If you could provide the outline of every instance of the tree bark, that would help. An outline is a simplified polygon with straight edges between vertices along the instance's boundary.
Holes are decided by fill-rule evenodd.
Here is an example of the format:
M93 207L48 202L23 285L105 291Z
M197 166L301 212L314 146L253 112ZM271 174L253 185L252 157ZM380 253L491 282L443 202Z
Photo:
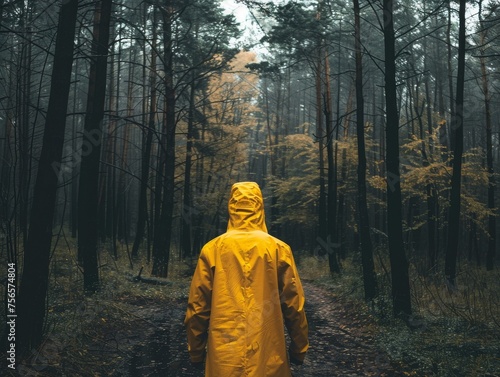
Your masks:
M172 1L168 0L162 8L163 24L164 60L164 67L165 75L164 79L165 101L165 144L161 146L165 151L165 169L163 197L160 215L156 220L153 250L153 263L152 274L161 277L167 277L169 261L173 216L174 199L175 157L175 143L176 121L175 107L176 103L174 83L173 66L173 40L172 23L174 14Z
M183 199L182 217L181 239L182 257L191 257L192 251L192 241L191 232L193 219L192 215L191 182L192 154L194 133L194 121L195 99L195 75L193 74L191 79L190 88L190 94L187 127L186 159L185 162L184 186Z
M145 234L145 227L148 214L147 207L147 191L149 178L150 160L153 136L153 131L155 128L155 121L157 109L156 67L156 44L157 34L156 29L157 25L156 18L156 13L154 10L152 30L153 28L150 70L149 76L150 86L150 93L149 114L148 123L145 129L142 130L143 139L142 146L141 169L141 178L139 194L138 209L138 217L137 221L136 234L131 254L133 258L137 258L139 254L139 249Z
M449 93L449 104L452 117L455 112L455 105L453 87L453 80L452 57L451 30L452 25L451 10L451 0L448 0L447 8L448 12L448 18L446 34L447 56L448 83ZM453 131L451 128L450 131L449 143L448 147L450 150L454 150L454 144ZM447 141L444 139L443 143Z
M486 155L488 175L488 209L493 212L495 209L495 189L496 185L495 181L493 161L493 150L491 108L490 101L489 85L484 48L486 43L487 31L489 29L482 29L480 35L481 56L480 61L485 110L486 126ZM488 216L488 248L486 256L486 267L488 271L493 270L496 251L496 215L493 213ZM480 8L479 12L480 22L483 22L481 13L482 7L482 1L480 1Z
M378 296L378 290L373 257L373 248L370 233L369 217L367 201L366 174L367 164L366 160L364 120L363 70L362 65L361 31L360 18L360 9L358 0L353 0L355 23L355 53L356 75L356 120L358 159L357 175L358 181L358 194L357 192L358 206L359 226L362 262L365 297L366 300L371 300Z
M399 163L399 119L397 99L395 51L395 40L393 10L394 1L390 0L383 0L384 22L385 70L386 123L386 158L387 180L387 217L389 250L391 267L393 310L395 316L409 316L412 312L407 260L403 240L401 182Z
M322 72L322 48L318 47L315 77L316 93L316 128L319 152L319 181L320 187L318 208L319 234L320 239L325 241L327 237L327 209L326 186L324 156L324 132L323 127L322 96L322 82L321 78Z
M428 267L433 268L437 261L436 235L437 211L437 193L431 181L426 184L427 218L428 242ZM434 146L433 133L434 133L430 93L429 80L429 73L426 73L424 80L426 103L427 133L427 138L429 154L426 154L423 132L421 137L422 141L422 152L424 159L424 166L428 166L430 163L430 159L434 152ZM424 71L427 72L428 68L427 61L428 57L427 50L427 39L424 39Z
M82 149L82 156L79 186L79 220L78 245L84 264L84 290L89 293L98 291L99 285L97 246L98 242L98 186L100 154L102 141L102 125L104 113L109 35L112 0L101 0L96 5L94 20L92 55L89 77L89 83Z
M78 5L78 0L69 0L62 3L58 23L49 101L43 138L43 142L35 185L30 221L29 232L24 253L24 264L18 302L19 323L17 328L19 349L25 351L37 346L42 340L45 317L51 247L52 226L55 210L56 195L61 163L64 138L73 59L75 29Z
M346 216L346 194L344 190L339 191L338 206L338 222L337 220L338 234L337 239L340 244L340 259L346 259L348 247L347 246ZM349 138L350 114L352 112L354 91L352 86L350 87L345 113L346 115L343 121L343 139L344 143L347 143ZM347 147L343 147L341 153L341 157L340 182L346 182L348 177ZM340 127L340 122L337 126Z
M450 286L455 287L456 283L456 267L458 251L460 228L461 187L463 144L463 115L465 64L465 16L466 0L460 0L459 19L459 36L458 67L456 89L455 111L452 115L451 129L454 148L453 153L453 168L451 182L450 205L448 227L448 241L445 260L445 274Z
M325 56L324 60L325 68L325 94L324 108L326 131L327 167L328 172L327 219L328 229L327 234L328 256L330 273L340 273L341 270L338 257L339 251L337 236L337 195L336 172L335 160L333 144L333 136L334 132L333 127L332 101L331 97L330 76L330 69L328 53L325 48Z

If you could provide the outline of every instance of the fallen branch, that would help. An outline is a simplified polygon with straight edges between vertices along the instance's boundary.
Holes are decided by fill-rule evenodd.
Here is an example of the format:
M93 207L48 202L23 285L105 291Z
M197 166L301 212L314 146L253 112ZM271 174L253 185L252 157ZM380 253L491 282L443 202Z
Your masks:
M173 282L164 280L165 279L150 277L143 277L141 276L143 269L143 267L141 267L137 276L131 276L129 280L133 281L134 282L140 282L148 284L170 286L174 284Z

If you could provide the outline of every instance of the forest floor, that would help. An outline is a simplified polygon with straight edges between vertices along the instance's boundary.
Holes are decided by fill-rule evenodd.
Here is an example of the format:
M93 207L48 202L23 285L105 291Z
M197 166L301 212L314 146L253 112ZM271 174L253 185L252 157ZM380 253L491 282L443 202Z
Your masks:
M183 323L187 299L187 286L181 284L177 297L167 297L158 300L125 295L115 299L113 320L109 319L109 302L92 312L88 307L78 310L95 314L90 315L93 326L87 327L76 343L59 341L59 336L49 336L41 351L23 362L18 371L20 376L127 376L132 377L203 376L203 372L193 369L189 362L186 344L186 335ZM372 376L408 376L417 374L399 365L393 364L386 353L377 347L374 341L376 327L372 318L368 315L360 314L354 303L340 302L334 293L309 281L303 281L307 301L306 309L309 325L310 347L304 365L292 367L293 377ZM157 286L151 287L138 281L146 289L163 289ZM121 317L116 311L122 311Z
M307 301L306 310L310 328L310 348L303 366L292 368L293 375L298 377L303 376L327 377L338 376L406 376L413 373L403 371L401 366L392 365L387 355L375 346L372 322L370 317L360 315L354 306L339 302L327 289L317 286L310 282L303 282ZM122 367L118 375L138 376L203 376L204 373L191 369L186 350L185 330L182 324L185 313L186 300L178 300L163 306L149 304L138 310L156 325L154 329L150 329L149 335L144 334L144 340L135 345L129 359Z
M40 348L27 357L17 359L17 371L7 369L4 358L0 359L0 375L5 376L138 377L156 377L181 376L202 377L203 373L192 368L188 358L185 329L183 325L190 279L190 267L185 266L176 271L174 280L156 279L157 284L138 280L136 274L123 273L124 268L108 263L102 268L103 288L99 294L87 297L81 293L81 277L72 264L61 259L54 268L54 277L49 298L46 338ZM478 326L468 326L454 320L428 321L422 328L411 330L400 321L383 319L377 309L368 309L357 293L347 290L349 275L345 273L343 281L313 276L318 264L307 267L305 262L302 267L304 272L303 281L306 298L306 312L309 324L310 347L303 366L292 366L293 377L406 376L500 376L500 355L498 345L498 332Z

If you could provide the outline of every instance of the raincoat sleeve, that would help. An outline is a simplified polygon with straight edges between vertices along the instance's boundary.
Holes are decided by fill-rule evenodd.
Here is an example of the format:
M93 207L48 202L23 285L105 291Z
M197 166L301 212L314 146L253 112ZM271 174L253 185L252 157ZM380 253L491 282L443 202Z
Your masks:
M213 269L209 259L207 245L202 250L191 283L187 310L184 323L187 331L188 349L191 361L195 363L203 361L205 356L209 322L211 310L212 287L213 277Z
M281 307L287 329L291 338L291 342L289 351L291 356L297 360L303 361L307 350L309 346L308 337L308 325L304 309L305 299L304 293L295 263L291 251L289 247L285 247L284 253L280 259L279 274L279 282Z

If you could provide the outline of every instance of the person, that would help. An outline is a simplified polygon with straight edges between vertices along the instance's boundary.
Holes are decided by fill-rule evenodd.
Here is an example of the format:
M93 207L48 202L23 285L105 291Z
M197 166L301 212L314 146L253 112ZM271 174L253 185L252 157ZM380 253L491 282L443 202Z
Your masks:
M191 363L200 370L204 368L206 377L266 376L291 377L290 363L302 365L308 346L308 325L304 309L305 297L290 246L267 233L262 193L256 182L240 182L233 185L228 205L229 218L227 232L210 241L202 248L191 283L185 322ZM284 324L290 336L290 346L287 354Z

